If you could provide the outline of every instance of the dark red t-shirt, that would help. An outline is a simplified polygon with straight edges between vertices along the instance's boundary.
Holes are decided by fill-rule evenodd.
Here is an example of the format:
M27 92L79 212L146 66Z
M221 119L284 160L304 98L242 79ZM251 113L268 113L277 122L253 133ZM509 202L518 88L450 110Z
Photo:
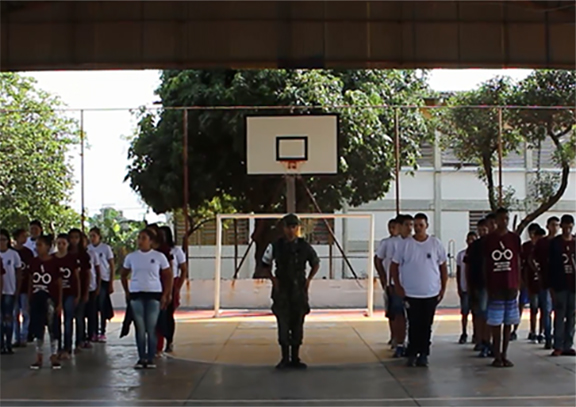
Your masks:
M17 251L21 259L22 264L22 268L21 272L22 274L22 278L21 293L27 293L29 288L30 280L30 271L29 266L31 262L34 258L34 254L31 250L26 247L21 247L23 248L17 249Z
M575 292L576 290L575 283L576 285L575 272L576 272L575 267L576 240L574 239L568 241L561 239L562 249L562 254L564 267L564 271L566 276L566 282L571 292Z
M550 242L553 240L547 237L546 237L539 240L536 245L534 249L534 258L535 262L539 265L541 286L544 290L549 288L549 260Z
M64 297L72 296L76 297L78 295L77 284L76 274L75 276L74 270L79 269L79 266L77 256L69 253L65 256L60 258L54 255L54 259L61 274L62 279L63 293Z
M517 234L510 232L500 235L497 231L486 236L484 244L484 254L486 269L487 285L488 293L494 295L508 293L518 290L519 281L521 248L521 241Z
M531 241L526 241L522 246L521 254L522 266L522 277L531 295L532 294L537 294L541 289L540 278L538 268L536 271L528 264L531 257L533 260L533 253L535 248L535 244ZM539 263L536 261L537 267Z
M57 264L52 256L49 260L42 260L37 257L30 262L30 270L32 290L32 295L41 292L47 292L54 301L58 300L58 283L61 278L61 275Z
M81 296L84 296L89 288L89 284L91 269L91 261L90 256L87 251L84 252L72 254L76 257L76 259L79 269L79 273L81 290Z

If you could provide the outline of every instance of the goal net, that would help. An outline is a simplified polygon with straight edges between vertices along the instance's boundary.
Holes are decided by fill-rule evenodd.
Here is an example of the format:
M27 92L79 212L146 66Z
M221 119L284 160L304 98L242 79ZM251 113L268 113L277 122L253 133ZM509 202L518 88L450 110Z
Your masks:
M366 316L372 316L374 307L374 268L373 261L375 246L375 227L373 214L363 213L321 213L311 214L298 214L302 222L301 235L314 247L321 261L320 269L311 285L310 292L310 304L313 309L339 308L350 309L366 309ZM260 279L259 269L261 257L267 243L281 236L282 230L280 221L284 214L218 214L216 221L214 292L214 316L218 317L224 309L269 309L271 304L270 296L271 282Z

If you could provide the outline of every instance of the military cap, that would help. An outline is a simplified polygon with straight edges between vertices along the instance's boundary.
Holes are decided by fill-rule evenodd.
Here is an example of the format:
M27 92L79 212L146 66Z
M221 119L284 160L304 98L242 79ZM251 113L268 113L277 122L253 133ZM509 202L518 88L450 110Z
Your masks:
M293 213L285 215L282 219L282 221L285 226L296 226L300 225L300 221L298 217L294 214L291 214Z

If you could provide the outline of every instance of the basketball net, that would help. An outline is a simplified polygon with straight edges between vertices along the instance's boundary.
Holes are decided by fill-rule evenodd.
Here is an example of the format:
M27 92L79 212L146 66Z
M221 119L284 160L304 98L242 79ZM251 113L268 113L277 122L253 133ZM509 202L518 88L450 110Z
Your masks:
M284 166L286 170L286 174L296 174L300 173L300 171L301 165L306 161L292 160L286 160L281 162Z

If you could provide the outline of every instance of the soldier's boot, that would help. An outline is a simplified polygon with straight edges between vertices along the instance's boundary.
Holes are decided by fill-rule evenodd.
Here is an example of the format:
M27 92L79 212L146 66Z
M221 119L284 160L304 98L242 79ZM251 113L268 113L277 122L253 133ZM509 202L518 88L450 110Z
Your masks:
M299 346L292 346L291 353L291 361L290 365L294 368L299 369L306 369L307 365L300 360L299 355Z
M281 347L282 357L281 361L276 365L276 369L284 369L290 367L290 357L289 346L282 345Z

